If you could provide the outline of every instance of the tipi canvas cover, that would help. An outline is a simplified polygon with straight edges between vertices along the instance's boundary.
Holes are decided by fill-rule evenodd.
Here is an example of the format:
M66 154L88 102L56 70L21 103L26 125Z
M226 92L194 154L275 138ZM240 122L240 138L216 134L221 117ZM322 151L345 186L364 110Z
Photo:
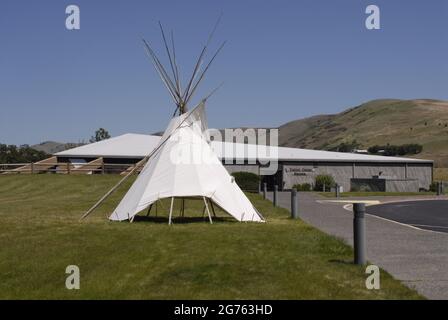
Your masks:
M118 206L111 215L110 219L115 221L132 220L135 215L160 199L180 197L192 197L207 198L220 207L229 214L239 221L253 221L260 222L264 221L262 217L257 211L224 167L210 146L206 133L207 127L205 119L204 101L194 109L171 120L155 152L150 156L148 161L136 180Z

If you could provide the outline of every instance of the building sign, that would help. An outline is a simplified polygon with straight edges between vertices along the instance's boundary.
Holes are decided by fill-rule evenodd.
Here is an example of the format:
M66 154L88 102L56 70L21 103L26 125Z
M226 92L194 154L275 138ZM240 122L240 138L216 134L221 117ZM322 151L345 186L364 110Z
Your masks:
M285 171L285 173L291 173L296 176L305 176L309 173L311 173L315 172L315 169L313 168L286 168Z

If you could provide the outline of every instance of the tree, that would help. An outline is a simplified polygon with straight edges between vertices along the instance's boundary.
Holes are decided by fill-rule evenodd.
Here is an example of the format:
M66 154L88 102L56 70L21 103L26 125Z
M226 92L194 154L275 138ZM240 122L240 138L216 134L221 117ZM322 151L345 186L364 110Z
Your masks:
M26 145L18 147L13 145L0 144L0 163L23 163L36 162L47 158L50 156L44 152L33 149Z
M315 183L314 187L315 191L323 191L325 185L325 190L330 190L330 188L335 186L335 181L332 175L322 174L315 177Z
M100 141L108 139L111 137L109 133L106 129L102 128L99 128L99 129L95 131L95 135L91 137L89 141L91 142L91 143Z
M377 154L380 150L384 150L384 155L387 156L401 156L409 154L418 154L422 152L423 150L423 146L418 144L393 145L387 144L386 146L382 146L376 145L368 148L368 152L372 154Z

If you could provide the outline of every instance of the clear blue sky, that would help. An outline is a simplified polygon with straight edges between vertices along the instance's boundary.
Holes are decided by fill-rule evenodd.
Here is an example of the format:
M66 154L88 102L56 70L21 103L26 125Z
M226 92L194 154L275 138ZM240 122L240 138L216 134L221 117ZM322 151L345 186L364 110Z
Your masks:
M208 103L208 115L210 127L263 126L276 126L288 121L316 114L337 112L375 98L423 98L448 99L448 1L375 0L243 1L232 0L210 1L183 0L179 1L114 1L56 0L38 1L2 0L0 7L0 142L12 144L36 143L47 140L76 142L87 138L99 127L106 127L113 136L128 132L149 133L164 129L174 108L166 91L145 54L140 40L142 36L154 43L162 53L157 21L161 20L167 30L174 29L182 74L192 69L193 63L221 11L223 18L212 45L215 49L223 39L229 42L210 70L196 100L224 81L224 85ZM65 27L65 6L76 3L81 9L81 31L68 31ZM374 3L381 8L381 30L368 31L365 27L365 7Z

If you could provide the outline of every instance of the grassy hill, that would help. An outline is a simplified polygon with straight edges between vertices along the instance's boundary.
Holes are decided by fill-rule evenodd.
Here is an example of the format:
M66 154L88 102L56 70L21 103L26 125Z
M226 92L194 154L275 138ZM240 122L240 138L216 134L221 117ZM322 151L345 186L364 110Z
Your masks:
M33 145L30 147L38 151L42 151L48 154L52 154L63 151L69 149L77 147L82 145L82 143L63 143L52 141L46 141L39 144Z
M343 142L350 142L355 139L361 144L361 148L367 148L374 145L417 143L423 145L423 152L414 157L435 160L438 167L448 167L448 101L428 100L429 99L411 100L385 99L371 101L337 114L331 115L320 115L293 121L279 127L279 143L283 146L329 150Z

